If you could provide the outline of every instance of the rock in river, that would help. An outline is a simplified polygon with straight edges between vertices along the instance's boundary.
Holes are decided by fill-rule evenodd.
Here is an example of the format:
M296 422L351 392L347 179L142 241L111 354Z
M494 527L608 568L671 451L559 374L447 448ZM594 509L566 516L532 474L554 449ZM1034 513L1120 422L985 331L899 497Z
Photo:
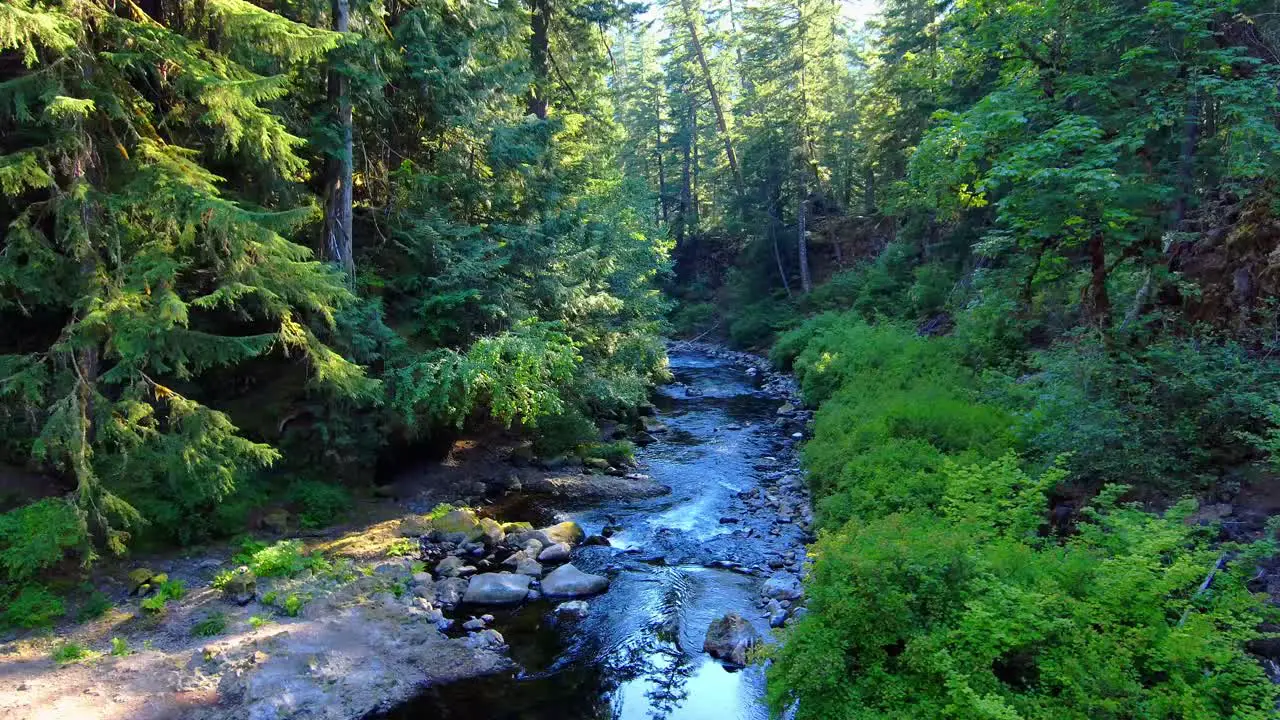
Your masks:
M557 543L542 550L537 557L537 561L545 563L557 563L567 561L570 556L571 550L568 544L562 543Z
M546 528L542 531L552 543L564 543L571 546L576 544L582 541L585 535L584 531L576 522L570 521L566 521L550 527Z
M800 598L803 594L803 589L800 581L795 575L785 572L781 572L773 575L763 584L761 592L764 597L781 600L794 600Z
M607 589L609 582L607 577L585 573L578 569L573 564L565 564L553 571L542 580L541 585L543 594L552 597L578 597L596 594L602 592Z
M472 578L462 599L468 604L515 604L523 601L528 594L531 579L528 575L501 573L483 573Z
M748 662L748 651L760 641L760 636L747 620L736 613L730 613L719 620L713 621L708 629L704 643L704 650L714 657L738 665L745 666Z

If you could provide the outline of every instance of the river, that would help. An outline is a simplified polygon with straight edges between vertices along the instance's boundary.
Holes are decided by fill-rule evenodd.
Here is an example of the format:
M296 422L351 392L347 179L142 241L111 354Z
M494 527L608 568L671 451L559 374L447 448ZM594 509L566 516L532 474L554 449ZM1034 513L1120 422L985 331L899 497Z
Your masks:
M708 624L729 612L738 612L769 638L769 622L760 609L760 585L777 568L797 570L803 558L805 500L791 454L797 422L779 417L778 408L788 398L760 387L763 371L746 369L739 356L702 349L671 350L670 359L674 382L657 390L654 403L667 430L636 452L643 471L672 490L658 498L549 506L528 497L520 507L504 509L504 515L544 523L573 519L592 534L606 525L622 526L607 546L575 549L573 564L587 571L608 574L612 581L606 594L590 599L590 614L580 622L555 618L553 601L537 601L498 615L494 626L505 636L519 671L436 687L384 716L384 720L574 720L755 720L769 717L763 704L764 670L758 665L730 670L701 650Z

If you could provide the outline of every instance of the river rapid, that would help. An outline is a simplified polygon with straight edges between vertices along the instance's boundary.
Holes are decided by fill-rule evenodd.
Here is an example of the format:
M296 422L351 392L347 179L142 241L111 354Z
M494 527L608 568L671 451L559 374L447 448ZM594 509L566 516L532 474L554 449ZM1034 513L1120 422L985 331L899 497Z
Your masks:
M503 511L503 517L543 524L574 519L590 533L619 525L608 546L577 548L572 561L583 570L610 576L609 591L590 600L590 613L581 621L556 617L551 600L536 601L494 616L519 670L436 687L385 715L383 719L586 720L764 720L764 671L759 664L733 670L702 651L709 623L733 611L744 617L767 639L771 632L760 593L763 582L776 572L801 573L810 514L794 452L808 415L790 408L795 399L790 379L772 374L758 358L704 346L672 348L669 362L675 381L658 389L654 402L662 429L636 455L643 471L672 490L659 498L582 502L524 497Z

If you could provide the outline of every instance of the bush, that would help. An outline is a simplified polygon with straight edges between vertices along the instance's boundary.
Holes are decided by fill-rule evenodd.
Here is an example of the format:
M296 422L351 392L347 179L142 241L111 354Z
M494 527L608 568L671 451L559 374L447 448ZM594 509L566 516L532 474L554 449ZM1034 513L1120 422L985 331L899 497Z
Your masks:
M58 645L52 652L52 659L59 665L63 665L86 661L98 655L82 644L72 641L67 641Z
M297 507L301 526L305 528L319 528L337 523L346 515L352 505L351 493L344 487L334 483L309 480L298 480L290 485L288 493L289 501Z
M110 655L118 657L123 657L132 654L132 652L128 646L127 640L117 637L113 637L111 640L111 648Z
M11 581L18 581L30 578L40 571L60 563L70 550L81 547L86 539L84 525L72 504L61 498L46 498L0 515L0 567Z
M19 587L15 597L8 599L2 617L6 625L27 629L33 629L51 626L67 612L62 600L42 585L29 584Z
M1143 367L1165 366L1155 380L1116 361L1057 359L1057 372L1080 371L1091 383L1051 382L1048 371L1026 384L984 385L963 363L964 348L949 339L923 339L901 325L868 326L849 313L822 315L780 338L772 356L779 365L793 364L808 403L821 403L804 455L818 511L820 538L810 551L816 561L807 582L808 614L787 630L769 673L769 701L776 713L795 707L797 720L940 717L1036 720L1111 718L1271 718L1278 691L1244 647L1270 614L1246 587L1254 567L1278 549L1270 540L1250 547L1215 547L1216 533L1184 522L1196 506L1181 502L1161 517L1115 502L1128 488L1110 486L1079 514L1078 533L1061 541L1046 532L1048 496L1068 472L1050 461L1054 451L1105 438L1073 430L1094 425L1142 424L1126 432L1176 433L1193 443L1226 442L1225 452L1255 457L1266 443L1265 405L1249 392L1250 382L1274 395L1267 376L1222 347L1192 359L1181 349ZM1012 425L1033 422L1059 441L1038 446L1041 472L1027 471L1010 450L1018 444ZM1198 591L1205 575L1225 556L1234 558L1207 592ZM1146 445L1146 453L1195 460L1187 446L1159 449ZM1141 436L1119 467L1132 468L1149 437ZM1025 402L1025 413L1016 416L992 400ZM1244 427L1246 435L1226 439L1222 433ZM1037 415L1040 401L1055 414ZM1139 396L1122 400L1125 387Z
M540 418L537 425L533 446L535 453L542 457L554 457L577 453L581 445L596 441L599 436L599 430L592 421L575 409Z
M311 560L304 554L301 540L285 540L266 546L253 541L246 541L242 546L242 551L233 558L236 563L246 565L259 577L290 577L309 567Z
M1108 346L1087 337L1076 341L1060 343L1034 357L1035 373L1010 391L1010 400L1025 407L1015 431L1043 463L1070 452L1069 466L1076 480L1093 489L1105 482L1124 482L1145 496L1201 492L1219 479L1220 474L1240 465L1267 459L1270 452L1267 438L1278 427L1273 412L1280 393L1280 365L1252 358L1241 346L1211 338L1166 339L1135 349Z
M671 314L671 323L674 337L690 337L710 330L719 312L716 306L709 302L691 302L689 303L680 303Z
M191 634L196 637L210 637L218 635L224 632L226 628L226 618L223 613L214 611L210 613L192 626Z

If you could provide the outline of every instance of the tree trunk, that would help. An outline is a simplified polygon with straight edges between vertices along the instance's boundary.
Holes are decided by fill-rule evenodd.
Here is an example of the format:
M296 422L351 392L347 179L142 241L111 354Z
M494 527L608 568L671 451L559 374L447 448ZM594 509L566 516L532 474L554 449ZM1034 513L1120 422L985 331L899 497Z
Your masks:
M802 292L808 294L812 289L812 284L809 265L806 222L807 206L808 201L803 185L802 187L797 209L797 239L798 259Z
M1110 302L1106 287L1107 271L1105 259L1105 247L1101 232L1095 232L1088 244L1088 250L1091 268L1091 281L1087 288L1089 312L1093 322L1099 326L1105 326L1109 324L1110 312Z
M683 239L690 225L692 201L692 128L686 128L686 134L684 139L683 150L682 183L680 201L680 225L677 232L677 244ZM690 110L690 115L693 115L692 104Z
M869 163L864 170L864 214L869 217L875 214L876 209L875 196L875 180L874 169Z
M550 0L529 0L531 15L531 33L529 43L530 64L534 77L529 93L527 107L528 113L534 115L540 119L546 119L548 110L547 89L549 83L550 67L549 29L551 14Z
M326 164L324 236L325 249L328 259L338 265L350 279L354 274L352 230L352 204L353 146L352 109L347 80L331 59L331 66L328 75L328 99L335 112L341 140L341 146L336 156L331 154ZM332 28L339 33L347 33L349 24L349 0L332 0Z
M737 191L740 197L743 192L743 180L727 125L726 117L697 32L692 9L689 0L682 0L682 5L684 10L692 45L704 78L716 118L717 128L723 140L727 160L734 178Z
M667 201L667 193L661 124L662 120L661 103L661 96L655 84L653 93L655 128L656 139L655 144L655 152L657 157L658 177L658 200L659 220L664 225L669 224Z

